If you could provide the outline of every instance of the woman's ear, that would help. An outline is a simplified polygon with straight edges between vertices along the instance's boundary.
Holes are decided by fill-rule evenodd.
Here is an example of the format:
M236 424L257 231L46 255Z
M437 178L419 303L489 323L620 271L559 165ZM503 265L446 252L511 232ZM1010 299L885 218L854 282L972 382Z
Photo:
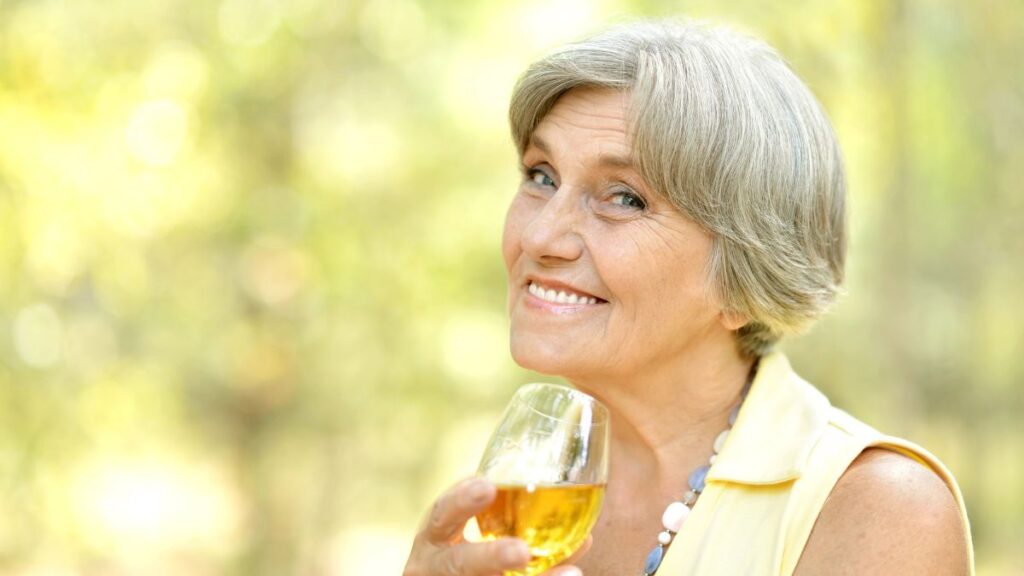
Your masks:
M749 323L749 319L744 315L738 312L730 310L721 310L719 319L721 323L727 330L732 331L738 330Z

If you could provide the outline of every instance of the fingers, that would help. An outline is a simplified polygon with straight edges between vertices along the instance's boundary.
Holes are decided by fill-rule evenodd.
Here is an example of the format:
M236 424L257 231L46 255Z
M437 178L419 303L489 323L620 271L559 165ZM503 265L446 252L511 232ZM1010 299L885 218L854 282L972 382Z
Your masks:
M507 570L525 568L531 557L526 543L518 539L502 539L496 541L481 543L462 543L454 546L435 556L430 574L440 576L460 576L500 574Z
M428 519L424 534L428 542L435 544L444 544L456 542L466 522L492 502L496 494L496 487L485 479L474 477L459 483L443 495L436 501Z
M529 550L525 542L519 539L509 538L480 543L463 542L461 534L468 520L491 504L496 496L496 487L486 479L473 477L463 481L451 488L436 501L426 521L426 525L416 537L404 574L411 576L492 576L506 571L525 568L531 557Z

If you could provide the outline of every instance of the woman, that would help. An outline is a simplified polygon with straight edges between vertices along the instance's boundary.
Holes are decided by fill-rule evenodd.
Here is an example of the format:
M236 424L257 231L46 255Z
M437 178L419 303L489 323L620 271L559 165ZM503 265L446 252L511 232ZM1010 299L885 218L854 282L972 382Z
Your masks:
M812 95L769 46L726 30L695 23L659 23L628 25L555 52L530 67L515 89L509 114L524 176L506 219L502 250L508 272L512 355L524 368L560 376L605 402L612 415L611 462L604 509L587 548L549 574L623 575L628 574L966 574L974 572L969 531L957 485L942 465L917 445L881 434L831 406L821 394L797 376L773 345L782 337L806 329L835 298L842 280L845 243L843 166L831 126ZM494 487L482 479L468 479L439 498L412 549L405 575L488 575L525 565L530 554L521 540L467 543L459 539L465 522L494 498Z

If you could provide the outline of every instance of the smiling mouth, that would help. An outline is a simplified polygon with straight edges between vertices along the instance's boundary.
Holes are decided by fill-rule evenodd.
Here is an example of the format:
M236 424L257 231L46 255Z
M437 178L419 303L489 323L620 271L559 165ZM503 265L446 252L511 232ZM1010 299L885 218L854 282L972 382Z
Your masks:
M528 292L532 295L547 302L561 304L589 304L591 305L606 301L594 297L576 293L570 290L562 290L546 289L532 280L527 287Z

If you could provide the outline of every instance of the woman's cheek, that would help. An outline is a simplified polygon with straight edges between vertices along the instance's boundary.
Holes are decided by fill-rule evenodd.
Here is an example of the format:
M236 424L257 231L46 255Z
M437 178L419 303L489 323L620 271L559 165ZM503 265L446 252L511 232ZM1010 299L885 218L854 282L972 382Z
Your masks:
M507 210L502 239L502 245L503 257L508 271L512 270L521 252L521 236L526 224L526 217L521 193L517 193Z

